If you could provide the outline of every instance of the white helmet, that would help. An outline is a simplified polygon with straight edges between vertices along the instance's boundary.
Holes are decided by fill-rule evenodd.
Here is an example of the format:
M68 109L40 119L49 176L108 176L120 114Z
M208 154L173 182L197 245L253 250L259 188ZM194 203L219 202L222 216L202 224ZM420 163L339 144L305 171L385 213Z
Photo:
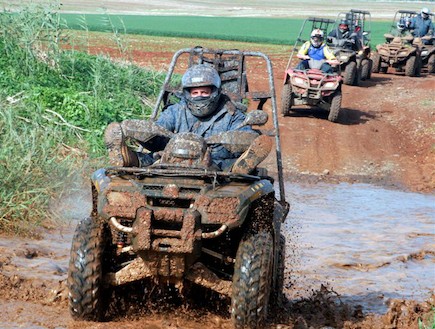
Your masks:
M314 29L311 33L311 43L315 48L320 47L323 41L324 35L323 31L320 29Z
M425 7L421 9L421 14L423 18L428 18L430 13L430 12L429 8L427 8Z

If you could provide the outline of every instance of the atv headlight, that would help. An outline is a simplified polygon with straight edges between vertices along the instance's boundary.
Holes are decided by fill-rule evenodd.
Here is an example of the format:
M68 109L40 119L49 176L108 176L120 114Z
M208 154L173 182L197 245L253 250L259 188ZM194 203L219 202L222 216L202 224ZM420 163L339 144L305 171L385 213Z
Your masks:
M324 89L335 89L336 87L336 83L334 82L327 82L323 85Z
M409 53L406 51L402 51L398 53L398 56L405 56Z
M349 57L350 56L342 55L340 57L339 55L339 60L342 61L347 61Z
M421 56L427 56L428 54L428 52L429 51L425 50L421 52Z
M294 77L292 80L293 84L304 88L308 88L309 86L309 82L305 79L298 77Z

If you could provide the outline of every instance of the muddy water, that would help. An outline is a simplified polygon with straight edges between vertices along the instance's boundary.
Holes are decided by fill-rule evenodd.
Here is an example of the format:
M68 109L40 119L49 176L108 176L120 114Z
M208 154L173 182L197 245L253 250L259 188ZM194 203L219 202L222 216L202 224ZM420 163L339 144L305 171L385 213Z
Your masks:
M291 302L311 295L313 291L319 291L323 285L339 294L342 301L351 306L362 305L364 312L385 313L387 299L396 297L424 301L433 287L435 260L434 248L435 224L435 196L393 191L367 185L328 184L306 185L287 184L287 195L292 204L292 209L283 229L287 237L286 289L285 293ZM85 217L90 212L89 194L73 195L59 206L59 213L64 218L67 225L39 241L16 239L0 239L0 251L15 250L9 260L3 260L2 273L7 276L17 275L32 280L29 289L8 294L11 298L39 300L50 302L66 292L65 283L72 234L78 219ZM66 325L71 319L63 307L57 310L62 317L49 322ZM27 320L25 327L31 327L29 323L36 323L30 312L28 316L22 310L20 317L20 327ZM19 303L7 299L0 302L3 309L9 308L13 314ZM37 295L39 286L52 288L50 294L41 296ZM48 319L57 315L46 314L42 308L38 315ZM15 327L15 316L11 316L10 327ZM30 296L35 289L35 297Z
M288 239L287 250L289 257L287 261L287 286L286 293L291 299L307 295L311 289L318 290L322 284L327 285L340 295L342 300L354 305L362 304L364 311L384 313L389 298L400 298L422 300L429 296L435 277L435 195L426 195L390 190L363 184L343 184L333 185L321 184L307 186L286 184L287 198L291 200L292 208L284 228Z

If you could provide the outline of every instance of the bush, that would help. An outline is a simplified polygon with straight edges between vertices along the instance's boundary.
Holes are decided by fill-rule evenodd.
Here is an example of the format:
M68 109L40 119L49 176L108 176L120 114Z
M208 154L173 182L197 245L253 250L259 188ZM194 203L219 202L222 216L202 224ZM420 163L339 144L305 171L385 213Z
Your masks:
M74 41L67 38L64 30L67 26L62 21L54 8L37 6L31 6L16 13L0 12L0 128L1 134L0 170L0 231L27 232L35 225L45 222L50 218L48 203L52 195L60 195L66 186L65 178L70 177L77 168L82 168L87 154L96 159L105 153L102 137L103 131L109 122L132 118L145 118L151 111L150 107L145 105L144 99L155 98L163 79L163 75L140 68L128 62L114 62L104 56L94 56L74 51ZM71 153L71 149L81 150ZM116 31L118 44L120 38Z

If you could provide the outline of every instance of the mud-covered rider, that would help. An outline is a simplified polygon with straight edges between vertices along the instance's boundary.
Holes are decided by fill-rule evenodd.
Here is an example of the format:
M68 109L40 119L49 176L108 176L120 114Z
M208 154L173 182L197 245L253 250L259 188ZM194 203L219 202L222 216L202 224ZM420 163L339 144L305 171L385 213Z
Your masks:
M302 46L300 50L298 51L297 56L302 61L297 65L296 69L305 70L310 68L309 60L311 59L321 61L326 60L321 66L320 68L323 72L328 73L333 73L333 69L332 66L338 65L340 61L338 61L333 53L324 41L324 34L322 30L318 29L314 29L311 33L310 40L305 42Z
M432 20L430 16L431 14L429 8L422 8L419 14L412 18L410 27L413 31L413 35L418 38L426 36L433 37L430 39L424 39L422 40L424 44L433 44L434 30Z
M349 26L347 19L342 19L339 24L337 28L333 29L328 35L328 42L334 43L338 46L344 45L342 47L357 51L362 50L362 45L358 38L357 32L351 32Z
M239 127L245 118L244 113L236 107L229 97L221 92L221 80L217 71L211 66L207 64L199 64L189 68L184 74L181 81L182 93L180 102L170 106L163 111L155 123L160 126L174 133L181 133L190 132L206 138L225 131L240 130L254 132L250 126ZM152 153L133 152L125 143L126 138L140 135L148 127L145 120L126 120L120 123L111 123L105 130L105 142L109 152L110 164L116 166L130 166L145 167L157 161ZM216 169L249 174L260 162L264 160L270 151L273 142L269 137L261 135L256 138L248 149L243 154L231 153L221 145L213 145L211 151L211 158ZM162 150L166 145L161 145Z

